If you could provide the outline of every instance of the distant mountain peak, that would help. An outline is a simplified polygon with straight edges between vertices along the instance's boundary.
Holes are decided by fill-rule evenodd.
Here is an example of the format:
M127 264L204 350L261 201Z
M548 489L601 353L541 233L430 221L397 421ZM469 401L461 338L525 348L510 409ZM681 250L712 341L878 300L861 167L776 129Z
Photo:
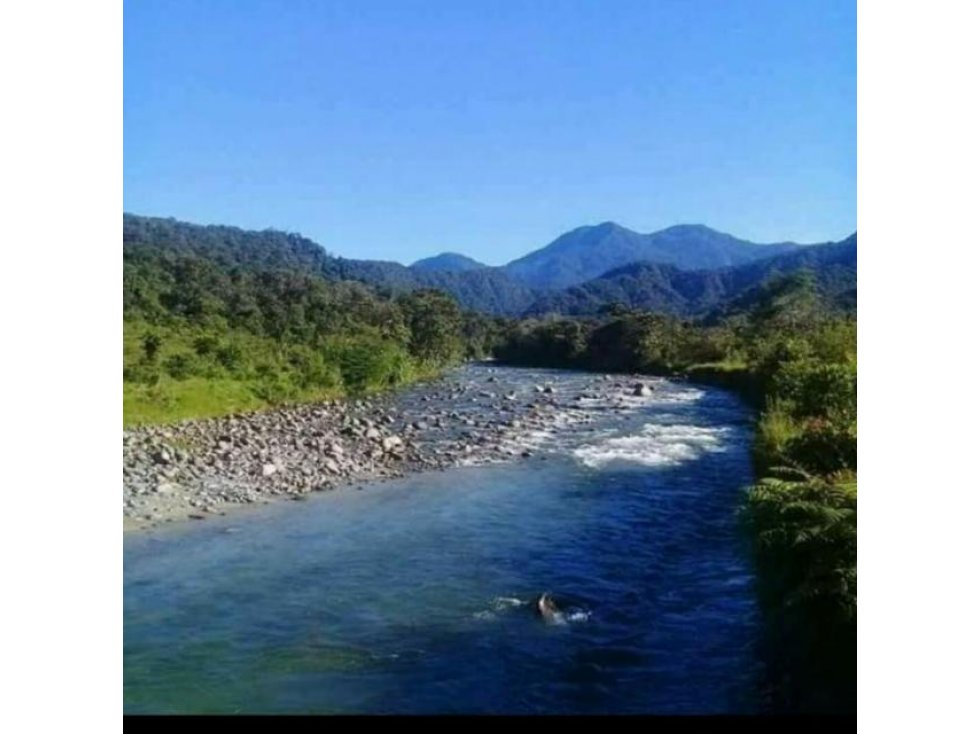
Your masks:
M589 280L618 267L641 261L674 266L682 270L718 268L739 265L758 259L798 249L799 245L787 243L763 246L714 230L704 224L679 224L648 234L637 233L610 220L596 225L581 227L565 233L546 246L506 265L505 272L535 287L553 289L565 288Z
M731 236L703 224L691 223L682 223L670 226L659 231L666 233L683 233L712 234L726 236Z
M462 254L451 252L444 252L437 255L419 260L411 265L413 269L431 272L435 271L444 272L462 272L486 268L488 266Z

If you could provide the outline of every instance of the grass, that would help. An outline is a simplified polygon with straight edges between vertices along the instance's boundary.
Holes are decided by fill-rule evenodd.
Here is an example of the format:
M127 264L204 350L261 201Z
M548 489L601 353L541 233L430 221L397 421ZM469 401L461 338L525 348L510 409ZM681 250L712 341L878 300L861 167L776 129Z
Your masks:
M124 322L123 426L173 423L188 419L207 418L342 397L379 394L409 383L433 379L440 374L443 366L414 360L399 344L375 337L354 335L334 338L318 347L278 341L245 333L195 327L151 327L141 322ZM158 335L159 347L150 360L145 353L144 338L150 333ZM221 350L233 347L233 360L223 359Z
M248 383L229 379L190 378L186 380L163 379L155 386L124 383L123 418L124 426L173 423L188 419L217 417L235 413L256 411L281 405L302 403L337 398L344 394L342 390L329 390L325 389L302 391L294 399L277 401L263 400L256 395L254 386Z
M192 378L180 381L164 379L154 386L129 383L123 384L123 426L169 423L191 418L213 417L231 413L256 410L266 406L265 402L256 397L247 384L233 380L215 380L204 378Z
M790 406L781 401L770 401L766 410L762 413L757 426L754 449L756 461L759 467L769 467L782 463L782 459L786 456L788 444L802 433L802 426L793 416Z

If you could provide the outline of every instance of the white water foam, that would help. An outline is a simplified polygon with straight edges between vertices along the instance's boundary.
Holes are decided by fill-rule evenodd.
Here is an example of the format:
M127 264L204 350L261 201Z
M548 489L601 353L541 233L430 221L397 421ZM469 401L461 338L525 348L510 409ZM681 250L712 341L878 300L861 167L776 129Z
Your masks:
M725 427L701 427L690 425L675 425L647 424L638 435L615 437L581 447L573 451L573 455L587 467L600 468L614 462L632 463L648 466L666 466L694 460L707 453L725 451L725 440L731 430Z

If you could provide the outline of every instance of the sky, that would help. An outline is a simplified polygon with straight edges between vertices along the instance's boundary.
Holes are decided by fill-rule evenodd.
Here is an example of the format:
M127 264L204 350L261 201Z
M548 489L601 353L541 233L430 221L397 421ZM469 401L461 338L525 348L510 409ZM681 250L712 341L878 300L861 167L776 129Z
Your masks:
M815 242L842 239L856 230L856 3L831 0L424 0L126 0L124 6L124 207L127 212L254 229L270 228L303 233L335 255L406 262L445 251L461 252L489 264L502 264L545 245L568 229L610 220L643 233L682 223L701 223L749 240Z

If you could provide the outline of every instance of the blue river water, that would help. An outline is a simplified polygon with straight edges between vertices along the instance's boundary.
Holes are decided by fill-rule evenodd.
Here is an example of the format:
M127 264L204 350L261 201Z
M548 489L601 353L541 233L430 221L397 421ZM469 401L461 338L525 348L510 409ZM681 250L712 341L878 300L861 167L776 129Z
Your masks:
M591 406L599 421L537 437L532 458L421 474L369 487L316 495L306 502L281 503L126 537L124 551L124 710L129 713L747 713L766 711L764 666L759 653L760 621L749 551L736 514L744 488L752 479L749 454L750 412L732 394L707 388L665 382L654 396L613 414L600 404ZM566 624L544 624L530 602L548 590L567 613ZM501 370L511 384L531 388L541 372ZM578 389L575 373L548 376L567 393Z

